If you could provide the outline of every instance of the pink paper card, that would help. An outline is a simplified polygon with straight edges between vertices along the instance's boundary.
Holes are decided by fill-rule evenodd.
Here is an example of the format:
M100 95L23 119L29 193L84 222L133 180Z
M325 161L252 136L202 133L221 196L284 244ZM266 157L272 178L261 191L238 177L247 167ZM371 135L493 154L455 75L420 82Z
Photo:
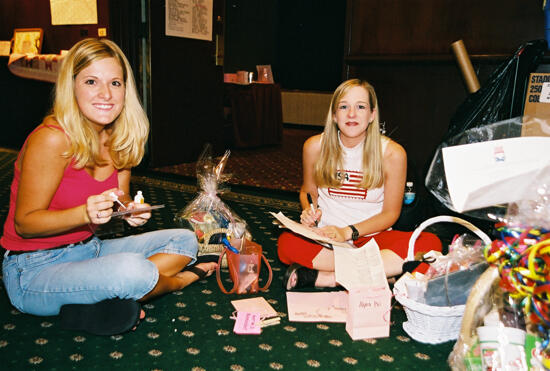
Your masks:
M261 321L261 317L259 313L237 312L237 315L233 331L237 334L254 334L256 335L261 333L261 329L260 325Z
M348 293L345 291L319 292L294 292L288 291L286 292L289 321L302 322L346 322L346 316L348 301Z
M346 330L353 340L372 338L389 337L389 332L391 305L391 293L388 286L379 288L363 287L350 290L348 298L348 308L346 324Z

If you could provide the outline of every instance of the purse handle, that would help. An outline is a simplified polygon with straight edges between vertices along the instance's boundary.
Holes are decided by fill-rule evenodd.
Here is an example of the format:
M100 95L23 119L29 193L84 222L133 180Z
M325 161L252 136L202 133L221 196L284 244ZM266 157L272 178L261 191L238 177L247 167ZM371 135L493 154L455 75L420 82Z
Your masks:
M220 268L223 257L226 253L226 249L224 247L219 257L218 264L216 268L216 278L219 286L222 292L226 294L230 294L234 293L237 289L237 285L234 284L232 289L229 291L226 290L221 280ZM229 260L228 263L229 265Z
M267 267L269 273L268 274L268 281L264 287L259 288L259 291L266 291L270 285L272 281L273 276L272 269L267 259L263 253L261 255L263 260Z
M218 285L223 293L228 294L232 294L236 292L238 285L234 284L233 288L229 291L226 290L221 280L221 274L220 269L223 257L226 253L225 247L219 257L218 264L216 271L216 277ZM268 281L265 286L258 289L260 291L266 291L270 285L272 281L273 275L272 269L267 259L263 253L260 255L268 269Z

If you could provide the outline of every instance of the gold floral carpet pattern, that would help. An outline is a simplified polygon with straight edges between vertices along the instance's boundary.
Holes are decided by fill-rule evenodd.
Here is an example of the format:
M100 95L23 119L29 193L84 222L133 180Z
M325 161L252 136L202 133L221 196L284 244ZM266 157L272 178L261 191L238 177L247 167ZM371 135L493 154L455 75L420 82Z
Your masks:
M260 294L282 315L281 324L265 328L260 335L238 335L232 332L234 322L229 318L233 310L230 300L248 297L243 295L226 295L221 292L214 277L210 277L177 292L163 296L142 306L147 315L136 331L117 336L101 337L80 332L61 330L57 317L39 317L23 314L12 307L2 285L0 289L0 368L6 370L112 370L116 369L137 370L359 370L448 370L446 359L452 348L453 342L436 345L426 345L413 340L402 330L402 324L406 319L403 309L395 304L392 309L390 334L388 338L353 341L347 333L343 323L307 323L289 322L286 313L286 296L281 283L285 268L277 259L275 245L280 230L273 224L269 211L281 211L295 219L299 210L295 196L286 197L263 190L253 191L235 189L222 196L232 210L246 221L255 241L262 245L266 256L273 268L274 278L268 292ZM175 226L174 216L197 195L194 184L141 175L132 177L132 192L142 190L147 202L154 204L165 204L166 208L155 211L149 223L137 229L128 229L121 224L113 224L102 232L104 236L134 233ZM7 209L12 168L4 162L13 162L15 155L0 153L0 221L3 225ZM228 272L222 269L222 277L228 278ZM231 283L226 279L225 286Z
M285 128L283 130L283 141L281 145L258 148L232 150L224 172L233 175L228 183L271 189L296 192L300 190L302 175L302 152L303 144L308 137L320 133L321 129ZM196 178L196 162L159 167L151 170L182 175Z

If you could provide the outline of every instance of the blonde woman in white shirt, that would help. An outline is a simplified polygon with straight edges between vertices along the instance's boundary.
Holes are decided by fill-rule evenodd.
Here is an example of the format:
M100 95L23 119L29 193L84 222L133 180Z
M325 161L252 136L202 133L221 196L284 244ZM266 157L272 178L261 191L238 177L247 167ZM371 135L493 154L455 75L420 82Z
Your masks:
M334 92L328 113L324 132L306 139L303 150L303 182L300 193L301 213L300 222L305 226L317 228L316 232L337 241L349 241L359 248L373 237L380 247L386 275L392 277L402 273L411 232L397 231L390 229L400 216L406 178L406 153L402 146L380 133L378 105L374 88L366 81L353 79L343 82ZM305 287L336 287L334 275L334 255L331 249L290 232L283 232L278 241L278 256L283 263L290 265L285 275L284 285L287 290ZM435 235L423 232L416 241L415 247L417 251L441 250L441 243ZM418 264L409 265L405 269L413 268ZM311 207L308 195L313 203Z

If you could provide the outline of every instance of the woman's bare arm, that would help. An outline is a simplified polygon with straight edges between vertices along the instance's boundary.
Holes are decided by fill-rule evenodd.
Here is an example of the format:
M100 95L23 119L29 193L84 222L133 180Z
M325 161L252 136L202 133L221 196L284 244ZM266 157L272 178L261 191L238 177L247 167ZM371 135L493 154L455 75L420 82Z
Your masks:
M18 164L21 174L16 202L15 217L15 228L17 233L25 238L49 236L62 233L91 222L100 223L109 221L95 217L100 210L106 210L113 206L108 194L90 196L86 204L63 210L47 210L62 179L65 168L69 165L70 159L61 156L69 147L69 143L64 133L59 130L48 128L43 128L30 135L20 157Z

